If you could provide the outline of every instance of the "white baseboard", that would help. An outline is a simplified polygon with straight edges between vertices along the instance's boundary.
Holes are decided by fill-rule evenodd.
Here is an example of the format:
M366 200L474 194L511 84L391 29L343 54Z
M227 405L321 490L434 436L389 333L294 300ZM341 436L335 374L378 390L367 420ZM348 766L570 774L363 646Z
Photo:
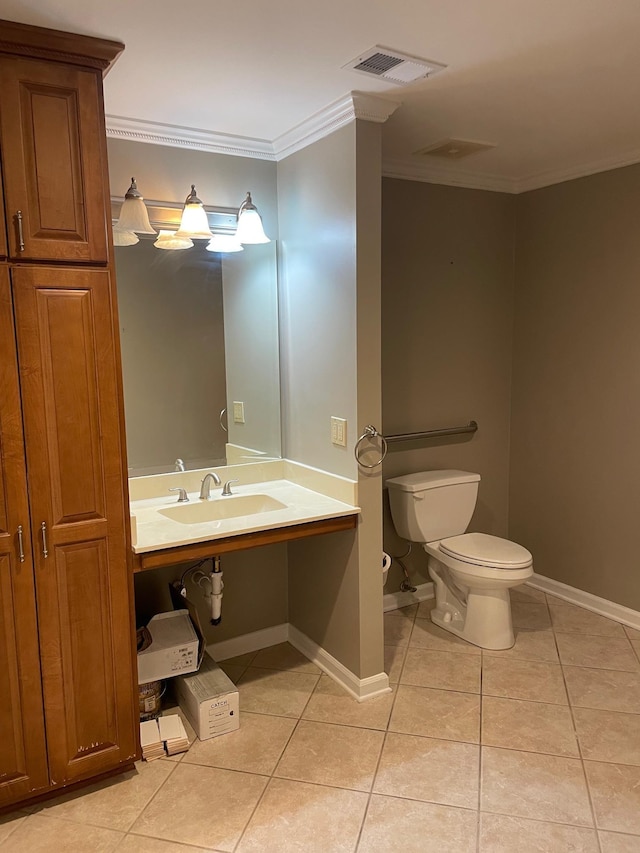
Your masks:
M221 661L244 654L260 650L264 648L288 641L289 627L288 622L277 625L226 640L208 645L206 650L214 660Z
M359 678L325 650L291 624L289 624L289 642L341 686L359 702L390 692L388 676L385 672L363 679Z
M388 593L383 595L383 610L386 612L404 607L427 600L435 597L434 585L431 581L418 585L415 592L410 592L398 591L394 593Z
M358 701L363 701L391 691L388 676L385 672L363 679L359 678L325 650L296 628L288 623L283 623L278 625L216 643L207 646L207 651L214 660L221 661L288 641L312 662L321 669Z
M561 599L633 628L640 631L640 612L547 577L534 573L532 579L526 584Z

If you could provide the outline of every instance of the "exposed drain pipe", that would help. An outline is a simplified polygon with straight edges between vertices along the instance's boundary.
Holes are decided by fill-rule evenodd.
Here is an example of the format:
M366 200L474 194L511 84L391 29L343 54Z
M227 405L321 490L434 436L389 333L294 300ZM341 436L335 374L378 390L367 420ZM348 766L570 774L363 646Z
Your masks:
M218 625L221 620L221 606L224 584L222 579L223 573L220 567L220 557L216 555L213 559L213 567L209 577L211 585L210 603L211 613L211 625Z

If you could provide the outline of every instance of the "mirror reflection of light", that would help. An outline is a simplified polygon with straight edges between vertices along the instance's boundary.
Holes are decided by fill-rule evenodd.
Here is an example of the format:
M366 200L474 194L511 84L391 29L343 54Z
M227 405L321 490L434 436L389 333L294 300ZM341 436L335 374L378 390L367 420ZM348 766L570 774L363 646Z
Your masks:
M214 235L207 245L206 250L211 252L228 253L244 251L242 245L235 235L214 234Z

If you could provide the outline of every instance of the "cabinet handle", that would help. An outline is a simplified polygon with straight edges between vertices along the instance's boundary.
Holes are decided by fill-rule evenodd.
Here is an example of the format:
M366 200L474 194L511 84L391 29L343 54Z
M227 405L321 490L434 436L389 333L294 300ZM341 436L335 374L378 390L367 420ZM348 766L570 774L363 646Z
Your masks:
M23 252L25 249L23 229L23 216L21 210L17 210L16 215L17 224L18 230L18 251Z
M23 529L22 525L18 525L17 532L18 538L19 556L19 560L21 563L25 561L25 556L23 542Z
M48 557L47 534L46 522L43 521L41 525L42 538L43 550L42 552L45 559Z

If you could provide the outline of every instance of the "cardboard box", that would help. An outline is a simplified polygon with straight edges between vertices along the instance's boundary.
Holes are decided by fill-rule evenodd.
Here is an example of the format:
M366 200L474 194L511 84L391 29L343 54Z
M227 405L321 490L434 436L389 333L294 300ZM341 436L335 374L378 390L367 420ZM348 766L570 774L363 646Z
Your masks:
M174 683L179 705L191 723L199 739L204 740L239 729L239 696L237 688L224 672L206 652L199 670L196 674L177 677Z
M188 610L184 609L158 614L151 619L147 626L153 642L146 648L138 653L138 684L143 684L198 670L199 661L199 650L201 645Z

